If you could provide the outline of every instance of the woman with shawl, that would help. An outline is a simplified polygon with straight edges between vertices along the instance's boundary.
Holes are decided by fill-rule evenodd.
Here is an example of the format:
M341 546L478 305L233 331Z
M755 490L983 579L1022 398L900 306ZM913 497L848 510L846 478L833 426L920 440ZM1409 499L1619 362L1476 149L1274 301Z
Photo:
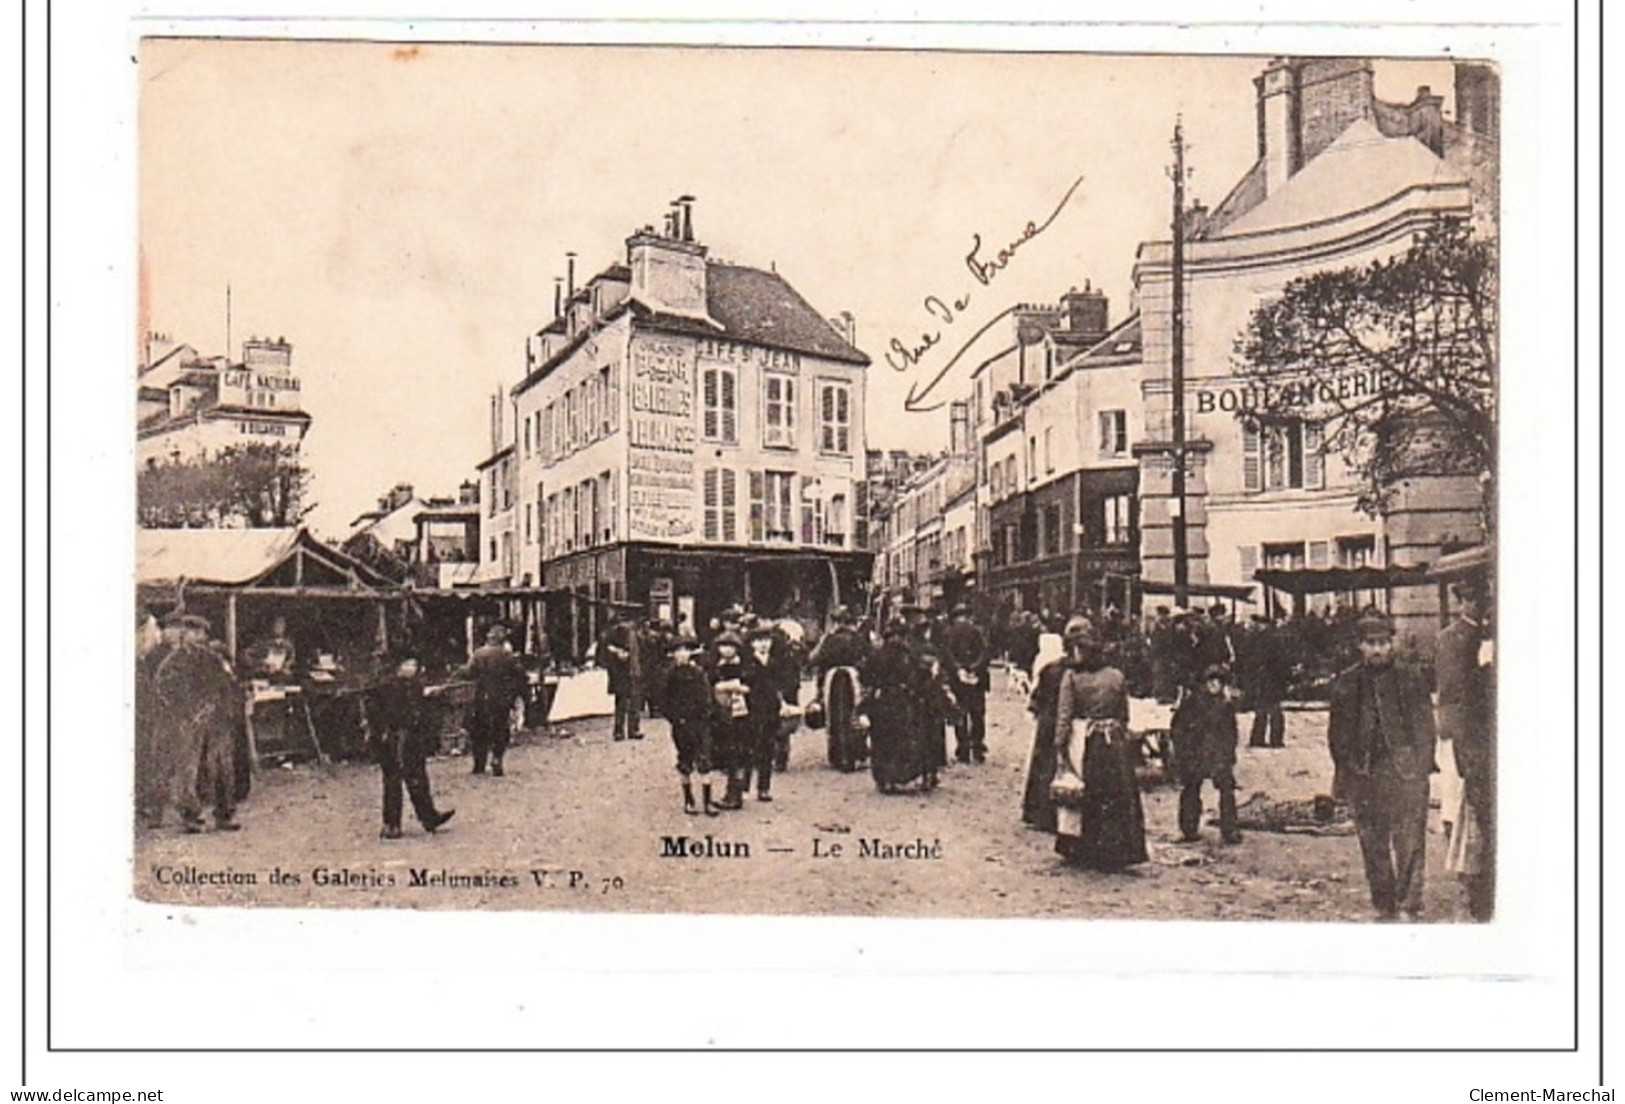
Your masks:
M1059 682L1054 733L1057 748L1056 775L1050 791L1057 805L1057 850L1069 862L1102 871L1115 871L1147 861L1142 804L1134 772L1133 751L1128 735L1128 697L1122 672L1105 664L1101 638L1091 624L1068 633L1069 662Z
M1036 656L1031 662L1031 670L1038 674L1035 687L1029 699L1028 708L1035 718L1034 738L1027 766L1022 812L1023 822L1032 828L1052 833L1056 832L1056 813L1050 790L1056 769L1055 724L1061 678L1066 669L1066 655L1060 635L1047 633L1040 636ZM1088 626L1084 618L1073 618L1068 625L1069 631Z
M919 778L934 778L935 770L929 759L926 744L929 678L923 657L909 637L908 627L900 619L887 626L883 642L864 664L859 678L867 695L860 715L870 728L870 766L877 789L886 794L898 793L902 785Z

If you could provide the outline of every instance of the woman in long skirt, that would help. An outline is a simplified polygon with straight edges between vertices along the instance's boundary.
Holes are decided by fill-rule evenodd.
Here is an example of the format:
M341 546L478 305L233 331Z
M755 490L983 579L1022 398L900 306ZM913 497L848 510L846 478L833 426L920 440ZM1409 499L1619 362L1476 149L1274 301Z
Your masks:
M876 786L883 793L896 793L902 785L924 776L931 770L925 745L926 725L926 704L922 690L926 674L922 658L908 640L906 629L898 622L887 628L884 641L862 668L861 680L867 696L861 713L870 726L870 766Z
M1147 861L1142 804L1135 776L1128 732L1128 698L1123 673L1104 663L1100 638L1091 625L1070 635L1071 666L1061 678L1056 715L1057 770L1052 789L1057 801L1057 851L1070 862L1097 870L1114 871Z
M1056 768L1055 725L1061 679L1068 668L1060 636L1044 634L1037 657L1032 661L1032 670L1037 673L1035 685L1028 702L1028 709L1035 719L1034 738L1027 765L1022 814L1024 823L1036 829L1052 833L1056 832L1056 810L1050 791ZM1068 625L1069 630L1087 626L1087 620L1075 618Z

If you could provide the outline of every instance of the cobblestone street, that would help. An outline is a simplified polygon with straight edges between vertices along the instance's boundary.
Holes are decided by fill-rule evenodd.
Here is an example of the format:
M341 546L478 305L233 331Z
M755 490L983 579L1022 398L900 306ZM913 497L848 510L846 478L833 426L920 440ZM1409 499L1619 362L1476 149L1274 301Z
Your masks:
M378 840L378 770L360 763L264 770L240 813L241 833L185 836L172 827L137 835L134 857L135 891L148 900L195 904L667 912L790 913L951 917L1089 917L1159 919L1367 920L1371 917L1355 838L1249 831L1240 847L1222 847L1211 825L1198 845L1177 843L1176 790L1162 785L1144 796L1151 862L1120 875L1067 869L1052 851L1052 837L1021 825L1020 803L1031 724L1019 698L1000 674L989 700L989 763L950 767L936 793L882 796L865 773L842 775L824 764L824 734L803 729L795 735L790 772L775 779L774 801L713 818L684 816L665 722L646 722L643 741L612 742L607 717L570 723L568 738L528 736L509 752L507 778L471 777L464 757L436 758L429 767L438 805L458 812L441 834L428 836L408 817L404 839ZM1306 799L1331 787L1322 711L1289 712L1288 747L1274 752L1245 748L1245 714L1238 776L1242 801L1261 790L1274 799ZM1434 813L1429 833L1427 913L1430 920L1465 920L1460 888L1441 869L1445 844ZM708 835L749 857L663 858L663 837ZM941 857L862 857L859 840L936 853ZM254 884L191 884L188 872L253 874ZM274 883L276 869L299 880Z

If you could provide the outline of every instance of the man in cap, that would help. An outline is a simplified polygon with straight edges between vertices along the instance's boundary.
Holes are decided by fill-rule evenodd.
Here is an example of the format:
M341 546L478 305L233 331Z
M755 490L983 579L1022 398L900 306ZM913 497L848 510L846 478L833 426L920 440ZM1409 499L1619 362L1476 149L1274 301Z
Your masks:
M641 739L640 718L642 707L641 695L644 661L642 641L636 625L612 610L609 624L599 642L599 661L608 675L609 691L614 699L613 739L618 740Z
M1444 815L1455 820L1446 867L1461 875L1467 890L1469 912L1474 920L1482 922L1493 919L1495 888L1496 768L1495 684L1493 664L1493 640L1484 621L1485 589L1475 581L1457 585L1454 591L1458 606L1456 619L1438 635L1435 665L1438 732L1441 744L1446 744L1462 781L1461 809L1443 809Z
M1226 844L1236 844L1242 839L1237 824L1236 782L1234 774L1238 739L1238 719L1224 666L1215 663L1204 670L1202 689L1184 695L1172 719L1175 775L1181 786L1178 821L1183 842L1194 842L1199 839L1202 808L1201 787L1210 779L1218 793L1221 837Z
M959 763L983 763L986 759L986 697L989 686L989 651L986 636L972 619L968 605L958 604L952 610L952 621L942 632L942 643L949 667L949 684L958 706L955 758Z
M1394 628L1388 617L1374 610L1362 615L1355 626L1361 662L1337 676L1330 688L1329 745L1336 771L1333 791L1349 800L1357 830L1372 901L1380 919L1418 920L1421 916L1430 774L1434 768L1435 725L1427 680L1415 668L1394 658Z
M502 624L492 624L488 630L486 643L477 649L467 663L454 674L454 678L470 680L475 684L475 695L470 722L470 740L473 760L472 774L484 774L489 760L492 776L504 776L504 757L510 738L510 718L515 700L524 694L528 679L520 662L506 646L507 632Z
M418 820L427 833L434 833L454 816L455 810L437 810L432 797L426 761L437 745L432 713L426 706L427 690L417 650L405 646L396 653L396 674L376 690L369 716L373 748L383 776L381 839L392 840L402 838L403 788Z
M713 718L717 713L707 672L694 662L699 643L688 635L678 635L668 645L669 664L660 700L663 711L669 722L677 756L676 767L680 777L685 814L694 815L702 811L702 806L696 803L691 776L697 771L702 777L703 813L714 816L718 811L711 782Z
M164 636L169 648L152 674L152 694L170 780L170 796L180 815L183 829L191 834L203 830L202 801L211 800L216 830L234 831L241 827L234 821L236 784L234 746L238 724L243 720L244 702L228 664L208 644L209 622L201 617L178 611L165 619Z

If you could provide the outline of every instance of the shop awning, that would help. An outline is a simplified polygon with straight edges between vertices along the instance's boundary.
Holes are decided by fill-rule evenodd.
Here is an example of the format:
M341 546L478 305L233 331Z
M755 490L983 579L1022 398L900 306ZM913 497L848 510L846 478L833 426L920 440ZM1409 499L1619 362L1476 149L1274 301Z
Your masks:
M1320 594L1386 590L1394 587L1427 585L1431 582L1427 567L1397 567L1379 568L1370 566L1354 568L1296 569L1262 569L1255 572L1254 579L1265 586L1296 596Z

